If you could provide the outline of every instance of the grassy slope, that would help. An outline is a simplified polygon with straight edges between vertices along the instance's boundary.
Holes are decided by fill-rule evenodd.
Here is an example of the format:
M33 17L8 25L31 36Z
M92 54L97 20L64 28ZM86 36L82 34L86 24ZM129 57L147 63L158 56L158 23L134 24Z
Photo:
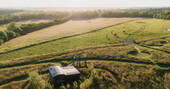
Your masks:
M49 27L39 30L20 37L18 37L7 42L0 46L0 52L5 51L22 47L32 44L38 43L40 42L63 37L70 36L78 34L80 34L96 30L102 28L110 26L121 23L133 20L135 20L138 18L96 18L98 19L84 20L76 20L72 21L72 20L62 24Z
M110 44L117 43L119 43L126 39L129 35L127 34L135 34L130 37L130 38L135 40L137 41L141 41L157 37L165 36L169 36L170 32L167 31L167 28L170 28L170 21L166 20L150 19L143 19L145 20L140 20L126 23L119 25L107 28L94 32L82 35L72 37L61 39L43 44L34 46L16 51L0 55L0 60L4 60L9 59L23 57L27 56L38 55L54 52L60 52L65 50L81 48L93 46ZM120 38L116 38L112 33L116 33L119 37ZM126 34L122 31L126 30L127 33Z
M116 87L113 89L120 89L120 87L124 87L129 89L133 89L146 86L149 89L155 89L159 87L159 89L163 88L165 86L161 86L164 84L168 84L168 81L169 75L165 75L168 77L166 78L163 77L168 69L160 69L161 67L151 64L147 64L140 62L141 61L146 62L144 61L148 62L148 59L140 59L143 58L139 55L135 55L133 56L140 57L135 61L140 61L138 63L130 61L128 62L121 60L115 61L114 57L115 58L119 58L123 57L131 59L130 57L134 55L128 53L135 50L136 49L132 46L122 45L109 45L107 46L90 48L88 49L75 50L59 54L52 54L36 57L30 58L16 59L5 63L1 61L0 64L0 87L10 86L14 88L21 89L28 77L28 73L31 71L38 71L42 75L46 75L48 76L46 82L49 78L49 76L47 70L48 67L54 65L58 65L65 66L69 65L70 61L69 61L72 57L73 55L86 54L87 54L88 60L88 65L92 64L94 65L96 69L101 69L105 71L104 73L100 73L98 74L104 74L99 76L102 76L105 82L100 82L97 84L104 86L108 84L110 88ZM145 48L138 48L142 51L145 50L145 52L149 52L152 57L153 50L149 50ZM110 72L113 76L107 76L111 74L106 72ZM110 84L111 80L115 83ZM85 73L89 73L90 72L84 71ZM14 65L10 67L9 66L9 65ZM4 68L1 67L4 65ZM160 52L156 52L157 54ZM166 55L168 54L164 54L162 55ZM83 55L80 56L83 57ZM167 59L162 59L165 60ZM104 88L99 88L102 89Z

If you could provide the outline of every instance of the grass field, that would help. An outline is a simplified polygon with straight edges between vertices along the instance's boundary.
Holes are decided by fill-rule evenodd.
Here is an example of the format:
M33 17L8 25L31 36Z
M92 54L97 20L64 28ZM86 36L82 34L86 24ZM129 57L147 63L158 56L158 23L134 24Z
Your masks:
M105 60L99 59L95 59L94 60L92 56L89 56L90 60L88 60L88 65L93 65L99 76L103 76L95 83L101 89L105 87L118 89L122 88L124 89L125 87L131 89L135 89L135 87L140 87L144 86L148 88L156 89L157 88L167 87L170 85L168 84L169 74L165 71L170 70L165 68L160 68L155 65L145 64L142 63L128 62L109 60L103 59ZM20 89L27 86L27 82L28 74L31 71L38 71L45 80L47 81L49 80L49 76L48 72L46 72L48 67L54 65L60 65L65 66L70 65L69 59L66 58L69 58L73 56L71 55L80 54L82 52L91 54L90 48L89 50L79 51L72 52L56 56L49 56L51 55L46 56L46 60L44 55L43 56L39 58L43 60L38 60L38 56L36 59L37 61L32 60L34 62L27 62L31 60L27 59L18 60L17 59L15 63L14 61L11 63L17 64L17 62L22 62L20 61L24 60L26 61L21 64L23 65L16 65L12 67L0 68L0 72L3 72L0 75L1 80L0 81L0 86L3 88L10 87ZM93 52L93 56L98 57L94 55L94 54L106 56L103 51L106 51L113 50L109 52L110 56L117 56L119 55L110 54L110 52L115 52L114 50L120 50L118 51L122 53L126 53L122 50L129 49L129 47L125 46L123 46L118 48L116 47L96 48L98 49L94 52ZM81 81L83 81L88 77L84 77L88 75L89 71L88 69L84 68L83 69L79 68L82 74L81 76L86 78L82 78ZM29 59L34 59L35 58L31 58ZM3 65L7 65L9 64L5 64ZM59 59L63 58L62 60ZM64 60L65 59L68 59L66 60L68 61ZM8 76L8 77L5 76L9 75ZM106 82L101 82L104 81Z
M140 43L154 49L165 51L169 53L170 53L170 37L162 37L164 38L157 39L146 41L142 43Z
M140 20L129 22L122 24L106 28L103 29L95 32L85 34L61 39L57 39L50 42L45 43L31 46L26 48L21 49L0 55L0 60L4 60L22 57L37 55L40 55L48 53L57 52L61 52L65 50L77 49L78 48L83 48L100 45L112 44L116 43L120 43L126 39L131 39L136 41L137 42L143 41L148 39L157 38L164 36L168 36L170 33L168 30L167 32L167 28L170 28L170 21L166 20L150 19L143 19L145 20ZM10 46L9 49L11 49ZM116 37L115 35L116 33Z
M53 39L60 38L68 36L77 35L75 34L80 34L88 32L102 28L122 23L129 21L139 19L137 18L97 18L99 19L85 20L72 20L62 24L53 26L34 32L28 34L20 37L18 37L7 42L0 46L0 50L1 52L5 50L9 50L26 46L37 43L44 41L50 40ZM25 21L24 23L35 22L33 21ZM20 22L18 23L22 23L24 22Z
M53 65L66 66L71 66L72 62L71 60L74 55L79 55L82 59L86 54L87 64L95 67L91 70L88 68L84 67L84 61L81 62L81 68L76 67L82 72L78 84L78 86L84 87L80 89L91 89L91 87L98 89L105 89L103 88L112 89L135 89L139 88L144 89L166 89L170 88L169 79L170 81L170 54L169 50L170 42L169 44L170 38L169 36L170 32L166 30L170 27L170 21L166 20L152 19L138 19L138 20L127 22L95 31L83 34L73 36L65 37L53 40L42 43L24 47L19 49L13 50L10 48L13 51L5 51L0 54L0 89L24 89L29 86L28 81L30 71L34 71L38 72L43 79L48 82L50 77L48 71L48 67ZM95 72L98 77L90 78L88 77L91 71L96 71ZM134 41L135 45L125 43L125 40L129 40ZM70 86L68 89L73 88ZM49 29L48 27L44 30ZM71 85L73 83L68 83ZM64 24L68 24L68 22ZM64 85L67 86L68 84Z

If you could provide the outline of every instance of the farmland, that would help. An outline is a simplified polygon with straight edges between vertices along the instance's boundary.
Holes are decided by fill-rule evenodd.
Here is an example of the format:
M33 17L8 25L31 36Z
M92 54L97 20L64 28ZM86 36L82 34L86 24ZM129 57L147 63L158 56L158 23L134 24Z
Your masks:
M167 30L170 28L170 20L163 19L149 18L142 18L143 15L139 14L142 17L137 17L136 14L132 14L134 18L127 17L117 18L103 18L113 16L110 14L100 14L101 18L97 18L98 14L96 11L92 12L88 11L92 14L83 15L88 12L82 12L72 13L72 16L63 21L57 19L53 21L49 19L43 20L32 20L36 16L32 13L30 21L28 17L26 21L17 21L15 25L19 26L24 23L28 28L30 23L36 23L30 26L32 31L28 31L31 29L23 29L26 33L5 42L0 46L0 89L31 89L31 87L37 86L42 87L39 89L170 89L170 31ZM51 66L60 66L64 67L73 65L73 56L76 56L80 58L80 65L75 65L76 68L81 72L80 79L76 81L63 83L60 85L53 87L54 84L51 83L51 78L48 69ZM47 23L51 21L55 24L45 26L45 27L38 23ZM38 29L32 30L34 27L34 25L38 27ZM83 60L87 60L87 67L85 62ZM124 13L120 12L123 17ZM41 15L38 14L37 19ZM113 13L119 13L118 11Z

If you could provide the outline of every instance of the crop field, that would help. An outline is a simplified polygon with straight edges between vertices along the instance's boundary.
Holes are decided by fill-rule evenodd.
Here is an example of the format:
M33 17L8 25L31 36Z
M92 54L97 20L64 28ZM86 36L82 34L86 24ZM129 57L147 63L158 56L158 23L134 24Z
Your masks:
M4 53L1 53L0 56L0 60L4 60L23 57L30 56L39 55L56 52L57 53L61 52L62 51L74 49L91 47L96 46L104 45L109 44L121 43L128 39L130 39L138 43L141 41L145 41L145 40L167 36L170 34L170 31L167 31L168 28L170 28L170 21L166 20L150 19L144 19L140 20L129 22L122 24L106 28L103 29L98 31L93 32L75 36L61 38L44 42L37 44L32 45L8 51L4 51ZM7 46L6 48L10 48L8 50L11 48ZM6 47L1 46L4 48Z
M49 27L39 30L20 37L18 37L7 42L0 46L0 50L1 52L4 51L18 48L34 44L41 42L50 40L64 37L69 36L80 34L86 33L89 32L100 29L106 27L112 26L118 24L124 23L125 22L140 19L138 18L96 18L98 19L84 20L72 20L62 24ZM47 20L41 20L37 21L30 21L18 22L19 24L23 24L36 22L49 21ZM39 35L36 34L38 33Z

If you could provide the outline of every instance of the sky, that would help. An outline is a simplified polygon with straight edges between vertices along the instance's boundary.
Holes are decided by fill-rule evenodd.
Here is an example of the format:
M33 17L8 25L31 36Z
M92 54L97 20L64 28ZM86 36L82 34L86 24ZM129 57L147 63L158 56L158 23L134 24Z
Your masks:
M0 7L170 7L170 0L0 0Z

